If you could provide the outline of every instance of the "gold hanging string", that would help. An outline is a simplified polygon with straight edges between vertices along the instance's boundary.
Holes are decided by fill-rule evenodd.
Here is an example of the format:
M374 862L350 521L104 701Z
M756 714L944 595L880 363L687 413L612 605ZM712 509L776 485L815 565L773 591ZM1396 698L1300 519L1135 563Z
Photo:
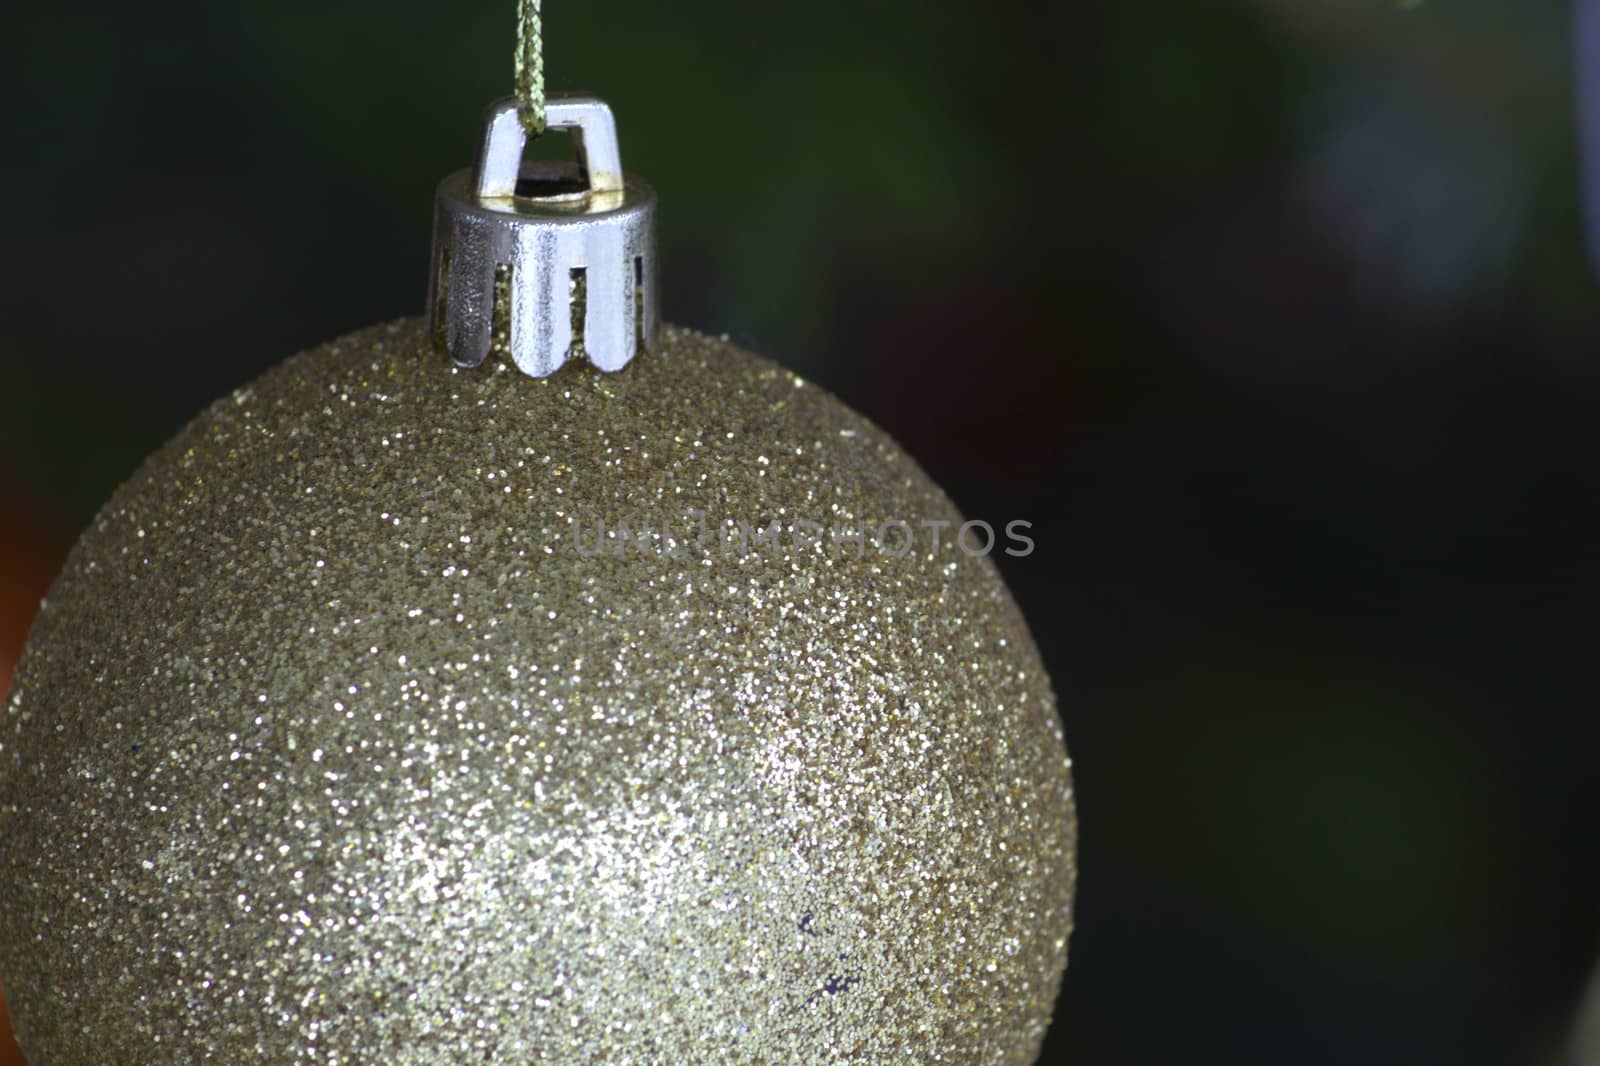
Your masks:
M543 53L542 0L519 0L518 46L516 60L516 93L520 106L521 123L531 138L542 135L546 127L546 96Z

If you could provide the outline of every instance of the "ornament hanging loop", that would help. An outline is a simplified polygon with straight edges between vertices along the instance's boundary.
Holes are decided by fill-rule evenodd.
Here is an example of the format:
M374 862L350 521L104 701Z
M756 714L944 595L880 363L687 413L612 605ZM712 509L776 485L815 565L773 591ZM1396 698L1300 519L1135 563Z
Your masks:
M654 348L659 319L656 281L655 194L648 184L623 172L614 118L607 104L591 96L556 96L547 101L547 127L571 132L576 145L576 164L527 163L523 160L528 138L517 99L504 100L490 109L476 170L455 174L441 185L437 196L430 311L434 340L459 366L477 367L492 353L507 355L524 374L546 378L573 357L583 357L603 371L619 371L641 352Z
M608 105L592 97L561 97L549 102L545 112L546 129L570 130L576 146L578 167L586 173L591 194L623 192L625 187L614 117ZM475 182L479 200L516 198L524 169L523 158L529 140L522 122L522 108L501 106L490 111Z

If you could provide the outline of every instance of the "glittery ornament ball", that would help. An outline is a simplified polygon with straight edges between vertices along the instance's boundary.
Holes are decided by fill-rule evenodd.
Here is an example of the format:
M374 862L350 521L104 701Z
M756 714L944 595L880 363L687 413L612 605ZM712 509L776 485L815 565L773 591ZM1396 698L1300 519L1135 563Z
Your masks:
M602 1064L1024 1064L1036 1059L1065 965L1076 873L1070 767L1049 683L1025 624L974 530L891 439L821 390L724 342L669 328L658 352L611 376L578 365L538 381L501 366L459 371L435 353L416 322L374 328L297 357L209 409L141 468L77 544L33 631L0 727L0 968L22 1045L35 1066Z

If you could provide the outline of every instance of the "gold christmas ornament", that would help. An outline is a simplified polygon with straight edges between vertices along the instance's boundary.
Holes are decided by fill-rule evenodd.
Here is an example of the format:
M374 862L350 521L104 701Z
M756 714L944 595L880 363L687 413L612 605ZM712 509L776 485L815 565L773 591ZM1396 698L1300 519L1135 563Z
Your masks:
M1065 965L1076 875L1071 769L1041 658L987 551L998 550L882 432L812 385L725 342L655 323L653 193L621 171L608 109L589 98L495 109L478 171L441 187L431 317L368 330L298 356L201 414L116 494L75 548L34 628L0 726L0 969L22 1046L34 1066L431 1066L557 1064L1026 1064L1036 1059ZM580 134L580 167L565 175L519 166L524 131L546 123Z
M0 732L0 965L24 1048L38 1065L601 1063L1030 1063L1038 1051L1065 959L1073 891L1072 783L1049 684L1025 625L990 562L954 539L961 519L944 496L884 434L813 386L725 343L669 328L660 352L613 376L580 367L537 381L503 364L466 371L439 359L420 323L375 329L300 356L211 408L145 465L79 542L35 627Z

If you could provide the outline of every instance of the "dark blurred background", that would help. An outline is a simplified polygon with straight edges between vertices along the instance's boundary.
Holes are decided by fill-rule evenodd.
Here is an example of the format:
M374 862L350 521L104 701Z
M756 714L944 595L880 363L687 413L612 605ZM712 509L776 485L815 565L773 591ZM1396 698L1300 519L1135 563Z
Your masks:
M1047 1064L1555 1064L1600 942L1594 598L1600 446L1600 315L1582 238L1567 4L1548 0L1155 0L1038 5L937 0L612 0L606 6L546 0L551 84L602 91L618 110L626 162L662 193L668 316L769 355L826 386L897 435L973 518L1033 521L1037 554L1003 562L1053 671L1078 768L1083 832L1081 920ZM211 401L298 349L422 307L433 185L472 157L483 105L510 90L513 0L121 4L12 4L0 39L3 371L0 381L0 677L66 544L137 461Z

